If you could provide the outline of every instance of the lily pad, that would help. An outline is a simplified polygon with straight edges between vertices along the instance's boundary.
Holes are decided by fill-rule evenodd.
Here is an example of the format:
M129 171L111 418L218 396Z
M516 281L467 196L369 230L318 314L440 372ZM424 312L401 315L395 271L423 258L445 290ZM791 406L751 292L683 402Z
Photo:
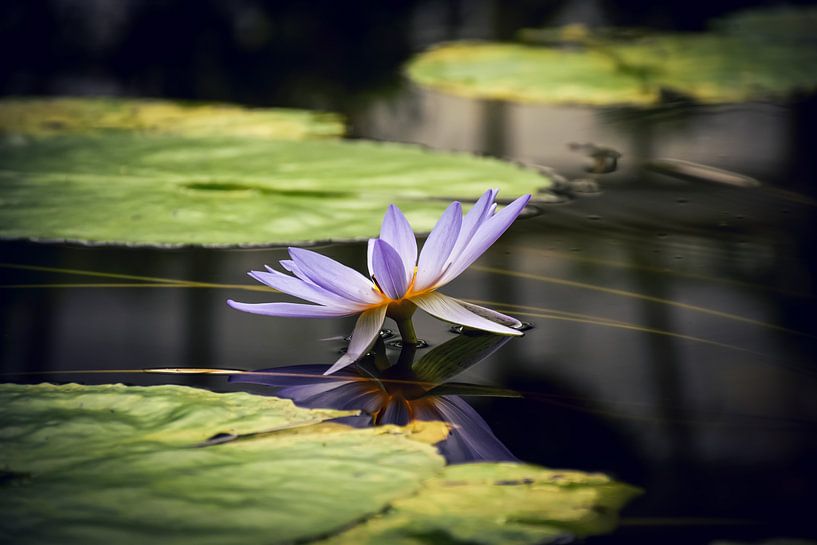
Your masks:
M622 61L630 66L645 67L645 84L659 95L668 92L680 94L702 103L734 103L752 100L783 99L798 91L809 92L817 90L817 48L801 46L794 42L781 42L770 40L749 40L736 35L724 35L716 33L673 34L648 37L638 41L615 46L614 51Z
M419 84L449 93L476 98L556 104L611 105L648 105L658 103L667 95L680 95L702 103L724 103L763 99L782 99L798 91L814 91L817 87L817 51L811 22L817 19L817 9L787 9L741 13L720 21L712 32L645 34L608 31L597 36L570 26L562 32L555 29L530 30L523 35L544 35L549 43L559 35L566 43L546 46L482 42L458 42L440 45L414 58L407 67L408 75Z
M11 467L25 472L55 470L74 463L71 457L103 456L113 448L136 452L196 445L216 434L238 435L265 430L280 430L320 423L330 419L353 415L356 411L310 410L298 407L288 400L242 393L222 395L205 390L177 386L129 387L120 384L90 387L77 384L56 385L44 384L33 386L2 384L0 390L2 399L4 448L0 452L0 466ZM31 452L37 450L38 456L32 457Z
M408 76L420 85L451 94L472 98L538 103L603 105L610 104L647 104L656 101L655 91L642 86L628 74L619 72L609 57L597 51L564 50L518 44L464 41L437 46L415 57L407 67Z
M427 481L418 493L410 497L393 502L389 510L364 524L322 543L326 545L364 544L421 545L427 543L501 544L505 545L560 542L567 536L584 536L607 533L616 527L618 510L640 492L636 488L615 482L605 475L545 469L523 464L500 463L450 465L438 476Z
M483 463L444 467L444 460L430 444L444 439L448 428L439 422L415 422L406 427L388 426L359 429L324 421L349 412L300 409L287 400L243 394L218 394L180 386L149 387L56 385L21 386L0 385L3 418L0 422L2 480L0 540L7 543L138 544L159 540L162 544L353 543L428 543L427 539L488 544L540 544L565 535L582 536L612 531L618 510L637 490L601 475L549 470L528 465ZM233 440L206 442L214 433Z
M137 245L270 245L307 244L320 241L361 239L376 235L386 206L393 202L402 208L418 232L429 231L452 198L474 202L488 187L500 187L503 197L512 198L548 185L550 181L538 174L501 161L463 154L437 153L406 145L340 140L270 140L254 138L187 137L113 132L104 134L55 136L47 138L13 137L0 141L0 238L54 240Z
M324 536L385 508L390 500L410 494L443 467L444 461L432 446L412 439L412 428L383 427L359 430L338 424L318 424L328 418L350 414L345 411L315 411L297 408L289 401L246 394L218 394L177 386L138 388L121 386L29 386L3 385L0 390L4 416L0 429L4 446L0 460L5 473L0 505L4 511L0 540L6 543L95 543L142 544L160 537L162 543L184 544L257 543L287 543ZM196 446L215 433L262 432L271 428L280 430L203 448ZM434 422L437 441L446 435L445 427Z
M131 131L143 133L188 136L234 136L273 139L299 140L343 136L344 123L338 114L289 109L250 109L228 104L186 103L158 100L133 100L113 98L84 99L78 98L20 98L0 100L0 133L43 136L71 133L90 133L104 131Z

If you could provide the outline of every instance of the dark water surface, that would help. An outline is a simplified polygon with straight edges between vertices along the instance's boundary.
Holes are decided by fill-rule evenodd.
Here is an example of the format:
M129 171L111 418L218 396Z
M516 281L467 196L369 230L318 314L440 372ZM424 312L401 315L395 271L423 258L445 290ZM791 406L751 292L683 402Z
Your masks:
M813 155L814 107L812 103L699 108L680 106L644 112L517 106L465 100L412 90L352 115L354 136L422 143L435 148L486 153L526 163L552 165L569 179L583 177L582 153L569 150L568 143L594 141L622 152L618 171L593 177L601 191L544 207L539 215L518 221L482 259L442 292L485 304L536 325L457 379L511 388L526 394L524 399L474 398L472 403L511 452L523 460L547 466L602 471L644 488L646 493L623 512L623 525L615 535L587 540L593 543L708 543L716 539L817 536L809 516L817 502L817 399L814 200L806 195L817 180ZM285 249L161 250L2 242L0 256L2 263L60 269L64 271L0 268L0 360L5 380L164 383L169 376L133 373L46 375L15 375L83 370L137 370L150 367L220 367L255 369L303 363L332 363L343 343L335 338L350 333L354 319L290 320L242 314L225 306L227 297L250 302L284 300L283 296L242 289L254 285L244 272L285 259ZM645 171L645 162L662 157L700 162L750 175L765 184L753 188L679 179ZM445 324L418 313L414 321L419 335L435 347L454 335ZM366 269L364 244L323 246L320 251L362 271ZM221 376L172 376L171 381L221 390L265 391L260 387L230 384ZM199 286L70 273L64 269L220 284Z

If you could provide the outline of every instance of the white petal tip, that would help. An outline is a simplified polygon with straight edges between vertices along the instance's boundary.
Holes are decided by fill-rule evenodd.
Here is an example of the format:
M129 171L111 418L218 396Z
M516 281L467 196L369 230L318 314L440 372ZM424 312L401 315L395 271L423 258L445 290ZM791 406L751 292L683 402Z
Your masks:
M483 329L472 327L474 329L497 335L516 337L524 336L524 332L511 328L502 326L500 323L497 328L487 329Z
M354 360L345 355L336 362L329 369L323 373L324 376L332 374L354 363Z

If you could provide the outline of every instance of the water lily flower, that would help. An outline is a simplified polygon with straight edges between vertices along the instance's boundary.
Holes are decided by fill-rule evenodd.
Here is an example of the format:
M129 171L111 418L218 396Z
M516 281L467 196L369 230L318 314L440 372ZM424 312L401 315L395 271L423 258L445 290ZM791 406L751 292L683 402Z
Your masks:
M250 276L272 288L316 304L288 303L284 302L251 304L228 300L229 306L242 311L270 316L317 318L359 315L347 351L325 374L330 374L357 361L374 343L387 315L396 321L405 342L417 341L410 318L417 307L442 320L502 335L521 335L519 321L506 315L441 294L436 291L456 278L487 250L510 226L530 199L530 195L521 196L497 212L494 203L498 190L490 189L484 193L469 212L463 217L461 204L455 200L443 213L419 253L414 233L407 219L395 205L390 205L384 217L379 238L368 240L368 268L371 279L350 268L316 252L300 248L289 248L290 259L279 262L294 277L267 267L267 271L250 271Z

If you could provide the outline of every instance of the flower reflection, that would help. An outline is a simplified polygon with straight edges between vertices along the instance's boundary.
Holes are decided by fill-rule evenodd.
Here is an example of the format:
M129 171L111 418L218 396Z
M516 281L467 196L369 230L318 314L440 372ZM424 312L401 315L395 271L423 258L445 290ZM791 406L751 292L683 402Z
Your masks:
M517 329L519 321L506 315L440 294L435 291L456 278L487 250L513 222L530 199L530 194L520 197L498 212L494 203L498 190L487 190L463 218L461 203L455 201L444 212L419 253L414 233L406 218L396 206L389 206L383 221L379 238L371 239L368 246L368 267L371 280L354 270L318 253L299 248L289 248L290 260L281 260L280 265L295 276L286 275L267 266L267 271L251 271L250 276L273 288L316 304L278 303L247 304L229 300L228 305L246 312L282 317L333 317L360 314L347 351L325 373L330 374L355 362L371 348L387 316L395 320L405 340L416 340L410 318L417 306L439 319L503 335L522 335Z
M324 375L326 365L302 365L274 368L230 377L231 382L254 383L277 387L276 396L291 399L300 406L311 408L330 408L342 410L359 410L361 415L338 420L357 427L387 424L405 425L414 420L448 422L452 427L447 439L437 446L450 463L473 461L509 461L517 460L495 435L485 421L462 397L475 395L517 397L516 392L485 386L450 382L451 378L485 358L508 341L509 337L487 334L461 335L435 348L414 362L415 347L405 343L395 364L388 360L384 343L379 339L373 353L367 354L356 366L343 369L331 376Z

